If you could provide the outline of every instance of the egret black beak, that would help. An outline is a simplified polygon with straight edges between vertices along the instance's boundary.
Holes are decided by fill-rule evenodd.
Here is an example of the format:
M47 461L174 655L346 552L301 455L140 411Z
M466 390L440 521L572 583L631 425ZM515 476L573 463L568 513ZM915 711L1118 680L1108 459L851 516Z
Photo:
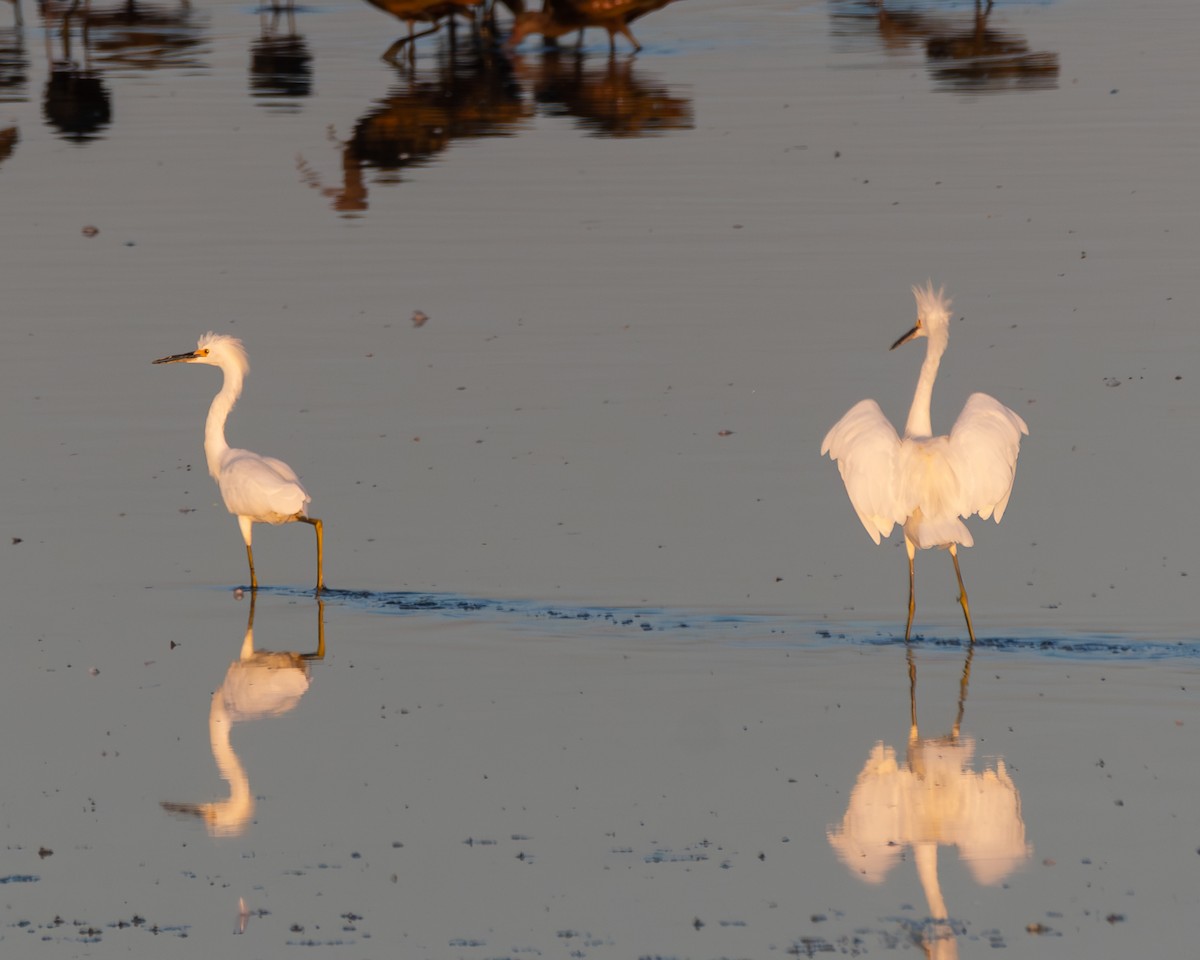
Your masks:
M152 362L155 364L159 364L177 362L184 362L197 359L198 355L196 351L192 351L187 353L169 356L157 359Z
M921 329L920 324L918 324L895 341L889 349L893 350L916 337Z

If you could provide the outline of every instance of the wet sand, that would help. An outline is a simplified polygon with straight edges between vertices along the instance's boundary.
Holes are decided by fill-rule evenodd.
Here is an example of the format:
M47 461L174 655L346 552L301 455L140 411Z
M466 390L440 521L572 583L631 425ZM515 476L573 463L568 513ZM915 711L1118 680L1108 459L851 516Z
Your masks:
M1185 954L1195 937L1196 852L1194 539L1187 521L1195 463L1196 140L1190 87L1192 8L1174 2L1150 17L1119 3L998 4L980 25L968 5L905 7L683 0L635 25L643 53L610 63L598 32L580 60L524 47L512 70L425 39L411 74L376 59L405 28L362 2L299 9L294 30L237 5L161 6L135 30L100 21L90 30L91 113L63 114L36 10L21 31L0 29L0 239L6 284L3 501L8 663L0 681L5 767L0 952L53 956L738 956L903 950L1072 957ZM819 444L828 426L865 395L902 423L920 351L886 349L913 321L910 283L945 282L959 314L934 395L934 427L947 428L971 390L994 393L1030 423L1004 523L972 523L978 546L961 554L980 643L959 717L965 651L952 567L941 552L917 558L916 732L903 630L904 549L869 542ZM324 659L254 657L248 652L245 550L204 466L200 434L216 371L151 366L210 328L244 337L253 366L229 438L294 464L327 525ZM311 529L256 529L255 651L317 651ZM873 789L909 819L870 831L857 803ZM941 803L958 833L933 837L927 818ZM929 844L949 922L939 923Z

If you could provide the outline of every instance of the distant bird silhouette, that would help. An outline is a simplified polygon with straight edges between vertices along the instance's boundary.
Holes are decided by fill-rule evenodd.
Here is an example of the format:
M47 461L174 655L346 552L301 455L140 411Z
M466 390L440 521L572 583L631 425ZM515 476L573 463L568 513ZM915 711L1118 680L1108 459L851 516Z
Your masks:
M547 38L557 38L573 31L579 31L581 44L584 30L589 27L603 27L609 35L610 51L615 52L615 38L618 33L626 38L636 52L642 48L629 29L629 24L639 18L664 7L674 0L546 0L542 11L526 12L516 16L513 29L506 46L513 50L526 37L532 34L540 34Z
M917 324L892 345L892 349L920 336L928 339L927 351L902 439L874 399L866 399L853 406L825 437L820 451L836 460L848 494L864 528L876 543L902 523L909 563L909 601L905 640L909 638L914 612L914 557L917 548L946 547L952 555L970 640L975 640L966 593L957 557L957 545L973 546L973 538L961 519L976 514L1001 520L1011 494L1021 436L1029 431L1022 417L986 393L971 394L949 435L932 436L930 400L940 361L948 345L951 301L930 283L925 288L913 287L918 309Z
M241 341L230 336L209 332L199 338L197 350L154 360L155 364L183 362L218 366L224 373L223 387L212 400L206 421L204 446L209 472L217 482L227 509L236 516L245 542L253 590L258 587L251 544L253 524L257 522L277 525L298 521L312 524L317 540L317 592L323 590L323 525L321 520L307 516L307 505L311 500L293 469L281 460L230 447L226 442L224 430L226 420L241 394L245 375L249 372L249 360Z

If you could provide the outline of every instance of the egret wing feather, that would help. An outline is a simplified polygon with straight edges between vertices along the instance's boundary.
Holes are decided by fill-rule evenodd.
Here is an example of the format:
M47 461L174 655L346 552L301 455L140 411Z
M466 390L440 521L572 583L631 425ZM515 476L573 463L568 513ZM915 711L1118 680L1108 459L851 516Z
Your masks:
M289 466L275 459L262 457L249 451L230 449L224 459L218 480L221 493L228 510L239 517L248 517L255 521L276 524L285 522L305 512L305 506L311 499Z
M279 475L297 484L300 484L299 477L291 466L283 461L272 457L263 456L261 458L265 464L269 465L279 473Z
M955 512L965 518L977 512L984 520L993 515L997 523L1001 520L1011 494L1021 437L1029 432L1026 423L1020 416L991 396L977 392L970 396L951 430L945 455L958 482Z
M899 470L901 441L895 428L883 413L876 401L866 398L854 406L831 428L822 443L821 454L828 453L837 463L849 497L863 525L876 544L891 533L895 523L904 523L914 505L910 503Z

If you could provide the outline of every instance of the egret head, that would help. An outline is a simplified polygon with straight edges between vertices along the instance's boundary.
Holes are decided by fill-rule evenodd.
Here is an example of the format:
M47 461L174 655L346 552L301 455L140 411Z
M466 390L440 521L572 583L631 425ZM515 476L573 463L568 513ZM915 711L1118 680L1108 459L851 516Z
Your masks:
M249 370L248 357L240 339L231 336L209 332L199 338L197 348L192 352L164 357L153 361L155 364L180 362L189 363L200 363L235 369L244 376Z
M917 303L917 321L914 327L894 342L890 349L894 349L902 344L919 337L929 337L940 340L944 343L948 337L951 301L945 294L943 287L935 291L930 280L924 287L914 286L912 290Z

